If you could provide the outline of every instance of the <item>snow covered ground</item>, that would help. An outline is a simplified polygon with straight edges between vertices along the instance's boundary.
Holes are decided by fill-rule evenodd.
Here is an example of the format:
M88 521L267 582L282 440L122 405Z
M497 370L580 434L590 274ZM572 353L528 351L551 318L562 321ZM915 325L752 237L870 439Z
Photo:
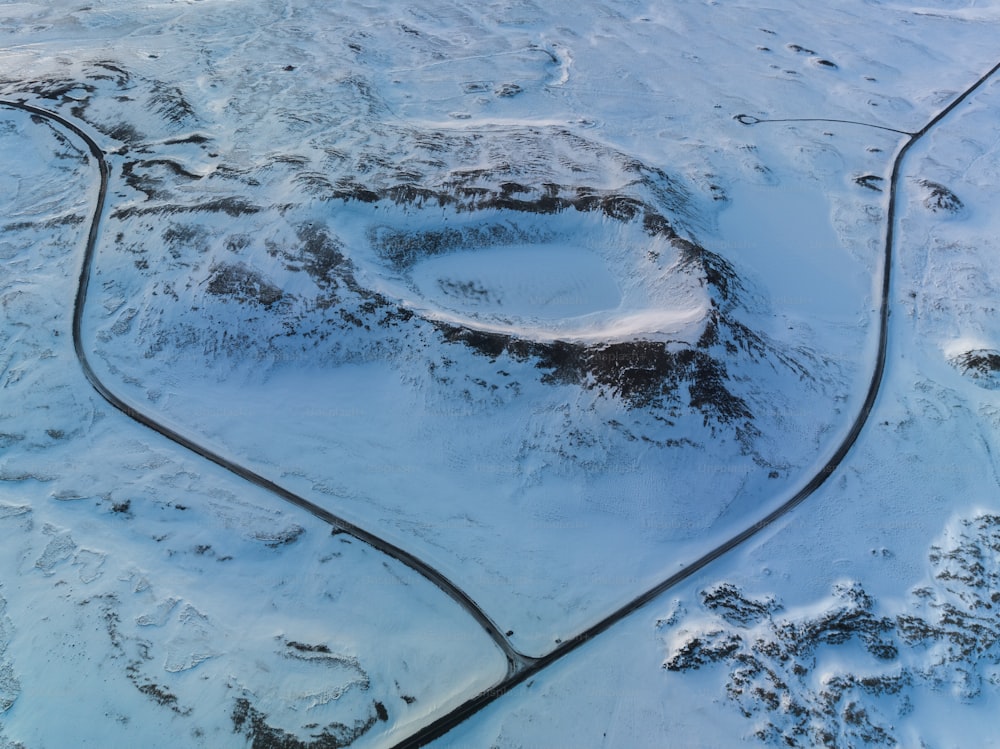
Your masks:
M211 466L199 461L112 411L91 389L74 361L70 323L80 257L80 236L93 196L93 174L81 151L58 132L24 114L4 110L0 120L8 162L5 176L2 296L5 314L0 485L0 746L223 746L268 734L357 736L356 746L392 743L447 705L495 682L505 672L504 658L477 625L430 584L405 567L349 539L331 535L329 527ZM248 717L238 726L238 708L245 703Z
M0 7L2 95L37 103L82 123L108 150L113 173L83 331L100 376L138 408L427 561L469 593L526 654L541 655L783 502L830 456L861 405L875 350L888 175L898 145L992 64L999 12L987 6L848 3L835 6L609 2L598 4L224 2L15 4ZM43 714L73 709L81 745L163 741L181 726L191 745L269 745L286 737L387 746L503 676L503 657L470 617L417 574L149 434L109 408L89 388L73 359L69 320L96 172L74 140L23 113L3 112L4 201L0 528L5 535L0 593L0 745L63 746L66 735ZM957 629L990 633L988 585L957 590L931 546L979 550L989 570L995 505L1000 349L995 311L996 88L991 85L909 153L900 186L889 364L877 410L842 471L794 514L649 607L505 696L438 745L591 746L729 745L758 731L763 741L835 742L974 743L996 696L990 646L942 656L942 605L956 597L976 614ZM783 692L762 668L743 676L756 642L779 654L789 625L800 633ZM821 633L832 612L857 628L843 641ZM70 669L103 686L67 700ZM968 715L962 736L932 719L946 709ZM843 682L891 673L903 688L875 687ZM739 113L763 120L825 119L743 125ZM684 660L708 642L711 658ZM931 634L912 637L917 618Z

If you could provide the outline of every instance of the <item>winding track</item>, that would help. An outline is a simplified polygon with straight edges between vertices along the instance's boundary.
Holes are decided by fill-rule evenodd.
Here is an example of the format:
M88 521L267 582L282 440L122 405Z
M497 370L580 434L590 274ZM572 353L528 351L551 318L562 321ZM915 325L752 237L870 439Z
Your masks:
M507 658L507 677L535 663L534 659L517 651L492 619L462 590L442 573L408 552L330 512L324 508L233 461L158 421L153 417L137 409L115 393L98 377L91 365L82 341L82 321L87 299L93 261L106 199L110 170L105 154L93 137L77 124L52 111L20 101L0 99L0 105L24 111L58 124L78 136L87 146L99 166L100 178L99 190L86 244L73 312L72 333L75 354L89 383L109 404L132 419L179 445L308 512L337 530L358 539L409 567L438 587L474 618Z
M897 129L875 124L852 120L829 118L791 118L765 119L747 114L739 114L734 116L734 119L745 125L752 125L762 123L782 123L805 122L826 122L842 124L848 124L884 130L913 137L916 133Z
M100 173L99 191L87 239L74 308L72 329L75 354L91 386L115 409L179 445L312 514L319 519L405 564L441 589L475 619L507 658L507 676L496 685L473 697L397 744L394 749L421 747L438 738L509 691L578 648L780 519L814 493L839 467L858 439L873 409L879 393L885 369L888 337L889 305L897 191L901 165L907 151L1000 70L999 62L915 133L879 126L873 126L910 136L898 150L892 166L886 223L879 323L879 342L876 361L864 402L847 435L823 468L809 479L801 489L772 512L679 571L611 613L575 637L564 642L544 656L533 658L517 651L489 616L461 589L440 572L413 555L187 437L133 407L104 384L92 369L82 339L82 321L111 169L99 144L81 126L49 110L20 101L0 99L0 106L21 110L55 123L74 133L85 143L98 164ZM764 120L748 115L735 116L745 126L787 120ZM812 119L798 121L826 121L865 125L857 121Z
M1000 70L998 62L919 130L913 133L894 131L910 136L897 153L892 167L886 223L879 323L879 341L875 366L864 402L847 435L821 470L817 473L796 493L768 515L707 553L689 565L610 614L586 630L492 688L471 699L395 746L394 749L409 749L424 746L438 738L509 691L578 648L626 617L743 543L788 513L810 496L837 470L856 442L874 407L884 375L888 339L889 303L897 188L902 160L913 146L990 78ZM743 124L757 124L740 119ZM851 121L847 124L864 124Z

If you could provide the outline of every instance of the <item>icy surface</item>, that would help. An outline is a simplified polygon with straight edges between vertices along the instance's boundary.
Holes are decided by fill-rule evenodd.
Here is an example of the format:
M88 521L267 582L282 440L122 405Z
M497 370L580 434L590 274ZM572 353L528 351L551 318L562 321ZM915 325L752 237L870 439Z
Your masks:
M0 474L0 746L236 746L270 737L351 736L358 747L390 745L446 706L495 682L504 672L503 657L478 626L427 581L360 544L330 534L330 527L292 512L274 498L192 458L111 411L93 392L74 362L70 324L81 238L94 178L79 148L29 116L5 110L0 119L8 160L7 175L13 188L4 194L4 274L0 282L5 319ZM256 723L238 721L252 709Z
M2 92L77 120L108 150L112 177L83 331L99 375L136 407L429 562L470 594L525 653L542 654L778 505L824 464L861 404L874 355L889 171L897 147L992 64L1000 15L976 4L682 4L224 2L192 3L19 3L0 6ZM0 550L0 746L63 746L69 724L76 744L259 746L295 742L386 746L503 676L503 658L470 617L414 572L154 437L102 403L75 365L70 332L72 301L97 180L82 145L43 120L5 109L0 115L0 263ZM498 701L438 745L643 746L826 741L825 733L795 733L803 714L837 743L983 744L997 686L985 638L996 618L948 580L995 561L989 519L996 514L1000 352L996 316L996 87L993 83L912 150L901 174L888 367L882 395L854 453L819 493L778 526ZM783 646L782 626L815 628L833 614L862 624L845 639L790 654L782 692L762 667L733 695L734 659ZM719 662L662 666L708 642ZM954 595L980 619L941 620ZM920 618L931 634L914 645L905 616ZM862 681L875 676L903 686L877 694ZM946 649L966 635L983 658ZM866 626L895 647L869 649ZM81 694L71 683L107 685Z

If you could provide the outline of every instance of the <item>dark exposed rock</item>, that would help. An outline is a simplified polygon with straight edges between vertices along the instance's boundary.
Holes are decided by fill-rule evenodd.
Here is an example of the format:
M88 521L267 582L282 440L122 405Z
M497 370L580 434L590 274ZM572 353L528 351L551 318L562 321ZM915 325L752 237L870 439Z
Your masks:
M879 184L885 180L881 177L876 175L863 175L855 178L854 182L859 185L868 189L878 192L882 192L882 189Z
M191 714L191 708L181 707L177 696L164 686L155 683L143 676L140 667L141 663L137 661L127 664L126 669L126 674L137 690L159 705L167 708L180 715L187 715ZM118 636L116 632L111 638L114 645Z
M189 125L197 122L194 108L179 88L175 86L170 86L154 80L152 94L150 100L153 109L165 119L175 125Z
M438 322L438 327L447 342L460 342L493 359L505 354L520 360L534 359L538 368L544 371L541 381L557 384L572 384L588 388L605 388L623 399L629 407L640 408L679 402L686 384L687 405L703 413L707 420L724 423L753 418L747 403L728 389L728 373L723 362L706 351L685 348L673 353L662 342L636 341L592 345L560 341L542 342L519 339L505 334L474 330Z
M696 637L689 640L664 664L664 668L673 671L681 671L699 668L703 665L721 661L731 655L739 649L742 643L740 636L735 634L720 637L720 632L711 633L704 639Z
M1000 389L1000 351L989 349L978 349L965 352L951 359L951 364L963 374L981 386L990 389Z
M465 248L476 247L486 247L540 240L539 233L497 222L464 228L446 228L417 231L396 229L385 226L373 226L368 231L368 238L377 253L398 268L406 268L423 259Z
M261 273L241 263L223 263L212 266L207 287L208 293L218 296L231 298L241 303L255 303L269 308L284 296L281 289L264 278Z
M920 180L919 184L925 189L924 206L935 212L944 212L954 214L960 212L963 207L962 201L948 188L938 183L928 180Z
M299 228L298 235L302 243L301 255L304 268L320 287L327 287L335 283L335 278L339 270L343 270L345 259L342 245L330 236L322 226L309 224Z
M330 654L332 650L325 644L313 645L302 643L295 641L288 641L285 645L299 652L310 653L317 653Z
M704 607L715 612L732 625L745 626L758 623L780 608L773 598L758 600L750 599L743 596L739 588L729 583L723 583L701 592Z
M115 210L112 214L113 218L121 220L137 216L151 215L172 215L205 211L224 213L234 218L257 213L261 210L259 206L254 205L238 198L226 197L190 205L170 204L157 205L129 206Z
M723 662L729 670L725 693L745 717L757 721L753 736L766 743L790 747L871 745L890 746L899 743L893 732L891 707L901 716L912 708L905 689L921 683L952 684L959 699L974 700L986 686L985 673L991 672L1000 654L1000 611L993 597L1000 586L1000 515L983 514L956 522L947 529L944 541L932 547L929 554L934 584L913 589L913 611L891 617L878 615L876 601L857 583L836 586L832 603L819 613L776 620L777 607L772 599L749 599L732 584L721 584L702 592L704 609L721 618L686 636L671 651L663 667L677 671L697 669ZM851 641L860 642L873 658L855 672L831 671L816 685L816 674L829 670L824 654ZM926 651L928 658L921 664L919 656ZM902 649L908 650L907 658L899 658Z
M495 95L502 98L507 98L515 96L521 93L523 90L521 86L515 83L505 83L498 86L494 91Z
M559 210L599 211L611 219L623 222L641 220L645 233L670 241L680 253L680 270L701 275L717 303L696 348L671 349L659 341L634 341L600 344L530 341L499 333L480 331L444 323L435 323L447 342L460 342L493 359L505 354L520 360L535 359L544 381L608 390L633 408L660 407L667 403L683 403L703 414L707 423L729 423L753 420L748 404L733 392L725 359L741 352L756 360L770 360L789 367L803 377L808 373L792 360L767 344L759 335L724 314L735 306L744 287L736 271L724 258L687 239L679 237L668 220L650 206L630 196L581 188L569 193L559 185L547 184L541 197L512 197L530 192L523 184L506 182L486 204L496 208L544 213ZM543 238L530 235L510 224L489 223L467 228L447 228L416 232L376 226L369 233L369 241L380 255L401 270L424 258L465 248L539 241Z
M333 723L310 735L308 739L302 739L282 729L267 724L267 716L259 711L245 698L237 698L231 716L235 733L242 733L249 740L251 749L341 749L350 745L374 726L379 717L377 707L373 705L372 713L365 719L357 719L351 726L341 723Z

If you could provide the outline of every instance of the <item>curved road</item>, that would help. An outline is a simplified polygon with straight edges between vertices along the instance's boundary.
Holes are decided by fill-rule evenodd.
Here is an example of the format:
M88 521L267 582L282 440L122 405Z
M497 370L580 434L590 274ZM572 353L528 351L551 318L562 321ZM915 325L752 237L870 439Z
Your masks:
M847 435L824 466L797 492L772 512L668 578L610 614L586 630L492 688L483 692L398 744L393 749L408 749L424 746L438 738L515 687L562 658L596 636L743 543L788 513L810 496L837 470L859 437L874 407L884 374L888 339L889 301L897 189L902 161L913 146L990 78L1000 70L1000 63L996 64L915 133L894 131L911 136L898 151L892 166L884 246L883 273L879 319L879 342L875 365L864 402ZM743 124L757 124L748 120L740 119ZM846 121L850 124L865 124Z
M161 423L128 403L104 384L92 369L82 339L82 321L110 174L105 154L95 140L82 127L54 112L20 101L0 100L0 105L40 116L71 131L85 143L99 166L100 186L86 244L75 304L72 329L75 353L90 384L114 408L179 445L312 514L319 519L405 564L441 589L475 619L507 657L507 676L493 687L477 695L397 744L395 749L422 747L444 734L503 695L732 550L794 509L812 494L839 468L866 424L878 396L885 369L888 336L889 302L897 188L901 164L907 151L1000 69L999 62L915 133L884 128L910 136L896 154L891 173L885 237L879 324L879 342L876 361L864 402L849 431L822 469L808 480L802 488L768 515L605 617L575 637L564 642L544 656L533 658L518 652L491 618L463 591L441 573L418 558L245 467L238 464ZM782 120L763 120L747 115L736 115L737 121L749 125Z
M408 552L382 539L220 454L159 422L153 417L139 410L112 391L97 375L91 365L82 341L82 322L89 287L94 255L105 205L110 171L104 152L93 138L77 124L52 111L23 102L0 99L0 105L24 111L58 124L75 134L85 143L99 166L100 178L99 190L87 240L73 312L72 333L75 354L89 383L109 404L134 420L181 446L310 513L319 519L397 560L426 578L454 600L477 621L506 657L508 676L532 664L535 659L517 652L496 624L466 593L440 572Z

